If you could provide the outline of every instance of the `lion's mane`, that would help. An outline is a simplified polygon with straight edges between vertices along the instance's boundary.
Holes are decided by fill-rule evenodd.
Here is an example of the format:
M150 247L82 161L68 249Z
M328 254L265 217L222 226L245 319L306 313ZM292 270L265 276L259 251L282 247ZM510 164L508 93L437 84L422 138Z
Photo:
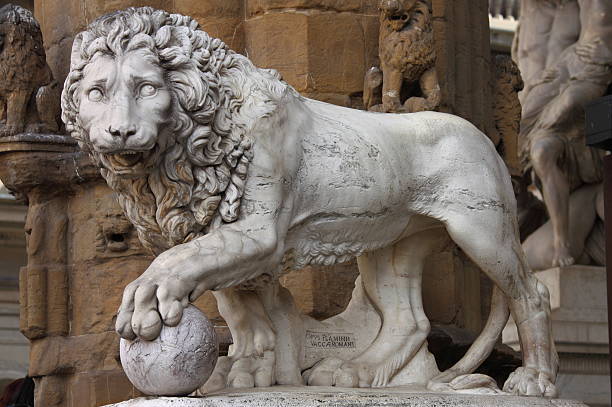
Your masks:
M403 3L401 12L409 13L408 18L402 30L396 32L391 26L390 15L383 11L380 16L380 58L384 63L400 70L409 81L417 81L423 73L434 65L436 56L435 52L432 19L432 11L431 0L418 0L411 10L405 10Z
M143 7L123 10L99 18L75 39L72 52L71 69L67 77L62 95L62 117L70 133L101 168L101 174L117 195L126 215L135 226L144 245L157 254L171 247L194 239L220 224L235 221L238 217L249 164L252 158L252 141L247 132L259 118L265 117L274 111L284 92L291 88L272 70L258 69L245 57L232 51L221 41L198 29L198 23L190 17ZM166 150L156 157L155 167L148 176L137 178L122 177L103 165L98 153L94 151L78 117L79 89L84 69L98 53L115 56L137 49L147 49L165 70L167 83L173 94L173 122L168 131L158 137L170 137Z

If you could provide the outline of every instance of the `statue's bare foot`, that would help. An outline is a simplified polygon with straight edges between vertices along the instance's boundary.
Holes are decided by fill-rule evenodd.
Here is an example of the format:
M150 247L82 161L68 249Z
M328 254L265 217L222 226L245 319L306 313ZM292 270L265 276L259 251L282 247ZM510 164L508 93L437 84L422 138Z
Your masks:
M575 260L571 254L568 245L560 245L557 247L555 247L555 253L553 259L553 267L566 267L571 265L575 263Z
M508 393L517 395L528 396L537 396L554 397L558 394L556 388L551 379L549 374L540 372L535 369L526 367L520 367L510 375L504 386L503 390Z

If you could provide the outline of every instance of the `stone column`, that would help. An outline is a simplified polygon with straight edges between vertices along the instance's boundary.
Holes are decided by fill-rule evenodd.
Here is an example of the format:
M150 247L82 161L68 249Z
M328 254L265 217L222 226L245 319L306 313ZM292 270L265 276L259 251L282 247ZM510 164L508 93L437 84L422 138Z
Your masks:
M118 337L113 331L113 317L118 307L123 286L142 272L151 260L142 249L131 224L125 220L111 193L86 156L78 151L74 141L67 136L24 134L0 140L0 177L7 187L16 192L28 202L26 226L28 265L20 271L20 330L31 342L29 375L36 378L36 404L47 407L64 406L95 406L123 400L137 395L118 364Z

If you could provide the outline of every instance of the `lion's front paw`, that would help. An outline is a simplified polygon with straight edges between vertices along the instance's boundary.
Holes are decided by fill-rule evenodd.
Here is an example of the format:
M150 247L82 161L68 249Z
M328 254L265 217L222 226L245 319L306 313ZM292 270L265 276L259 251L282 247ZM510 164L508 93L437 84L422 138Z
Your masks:
M166 277L150 277L145 274L125 287L122 303L117 316L116 329L120 336L126 339L133 339L137 336L145 340L154 340L159 334L163 324L170 326L175 326L181 321L183 311L189 302L189 293L196 287L183 280Z
M557 395L557 391L548 374L538 372L536 369L524 367L520 367L510 375L504 386L504 391L511 394L527 396L537 396L554 397Z

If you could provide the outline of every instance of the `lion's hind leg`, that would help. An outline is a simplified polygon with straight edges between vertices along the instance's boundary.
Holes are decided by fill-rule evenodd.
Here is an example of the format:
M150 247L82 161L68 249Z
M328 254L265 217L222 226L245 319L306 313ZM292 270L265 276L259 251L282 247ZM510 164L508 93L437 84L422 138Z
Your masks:
M307 382L311 385L333 385L341 387L382 387L388 385L398 371L408 364L423 347L430 329L429 321L425 315L422 304L421 287L423 265L425 257L437 248L449 241L447 235L442 226L434 229L423 231L404 239L392 246L368 253L359 257L358 262L363 288L367 296L381 315L382 325L374 342L361 354L352 360L344 362L336 358L329 358L322 361L307 374ZM438 372L434 365L431 375L423 379L426 381Z
M522 395L554 396L556 392L554 384L557 367L556 353L552 339L550 320L550 308L546 287L536 279L529 269L518 236L518 228L514 212L509 205L491 205L478 209L466 209L465 205L448 209L445 223L450 236L465 252L493 281L509 300L510 309L518 327L523 357L523 366L511 375L504 387L505 391Z

